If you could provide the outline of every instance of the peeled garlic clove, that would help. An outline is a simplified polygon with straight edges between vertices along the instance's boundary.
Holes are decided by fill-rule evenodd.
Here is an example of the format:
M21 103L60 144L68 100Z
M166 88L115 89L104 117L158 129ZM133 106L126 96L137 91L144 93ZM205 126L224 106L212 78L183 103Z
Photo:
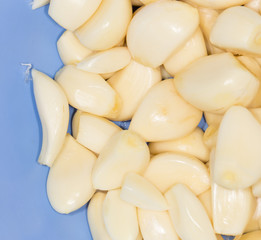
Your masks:
M185 44L181 49L176 52L175 52L164 62L164 66L169 73L174 76L175 75L180 71L184 69L186 66L199 58L207 55L207 52L204 38L202 33L200 29L198 29L194 34Z
M75 31L76 35L82 43L88 48L92 50L103 50L111 48L119 43L126 36L127 28L132 16L132 8L130 0L103 0L100 6L91 19L78 29Z
M254 185L253 183L252 189L253 195L256 197L261 197L261 180L257 181Z
M92 175L93 184L95 188L102 190L108 190L117 188L121 186L123 179L127 173L132 171L135 172L140 173L145 170L148 164L150 156L148 147L146 143L140 136L133 132L128 130L124 130L126 131L121 131L113 135L109 142L102 150L95 164Z
M260 13L261 7L261 0L250 0L249 2L244 5L244 6L249 8L257 12L258 13Z
M239 240L257 240L261 239L261 231L255 231L253 232L252 232L245 234L241 237L240 236Z
M208 112L204 112L204 116L206 121L208 125L208 126L213 125L214 125L218 126L220 123L223 117L223 115L221 114L217 114Z
M212 204L211 193L211 189L210 189L206 191L198 196L198 197L200 201L204 207L209 218L211 222L213 221Z
M87 113L82 112L78 113L78 111L73 119L72 127L73 131L73 135L78 142L95 153L99 154L108 142L113 135L122 129L112 122L104 118Z
M49 9L48 13L51 18L64 28L73 31L79 27L89 19L97 9L99 6L102 0L76 0L78 1L72 0L51 0Z
M139 228L138 224L136 207L132 205L127 203L120 198L120 190L110 190L107 194L103 204L103 217L106 228L112 240L122 240L126 239L131 240L136 240L138 236L139 232Z
M34 92L36 102L38 111L42 125L42 147L38 162L47 166L51 166L59 153L62 147L66 134L68 126L69 118L69 109L68 102L64 93L58 84L46 75L34 69L33 68L32 73Z
M210 182L208 170L204 164L199 160L195 158L184 155L173 153L163 153L152 157L152 158L148 167L144 173L144 177L154 184L161 192L165 192L167 190L173 185L178 183L182 183L186 185L197 195L198 195L206 191L210 186Z
M64 90L67 96L70 105L80 110L94 114L100 116L113 116L117 113L119 106L119 100L117 94L103 78L97 74L85 72L71 65L68 65L59 70L55 77L57 81L61 86Z
M153 142L149 144L150 151L152 154L156 154L166 152L172 152L183 153L194 156L205 162L209 161L209 150L208 148L203 141L203 132L198 126L192 133L182 138L166 141L157 142Z
M204 133L203 137L203 141L208 148L211 149L215 148L216 146L217 139L219 127L216 125L212 125L208 126L208 127Z
M235 57L230 53L222 53L200 58L188 66L187 66L185 70L176 75L174 81L175 86L180 95L187 101L194 106L204 111L208 111L214 113L224 113L231 105L240 105L247 106L253 99L259 86L259 80L239 63Z
M261 171L260 173L261 165L261 150L260 146L261 138L261 125L247 109L239 106L234 106L229 109L224 116L219 128L216 147L215 160L213 163L213 178L216 183L228 189L241 189L249 187L261 178Z
M120 96L122 105L118 116L113 120L122 121L131 119L134 113L138 107L145 95L152 86L161 81L161 75L159 69L152 68L144 66L145 65L140 64L133 60L131 60L130 64L120 71L116 73L107 81L112 87Z
M94 193L95 191L92 184L91 179L91 174L92 170L96 157L93 153L79 144L73 137L68 134L65 139L63 147L50 170L47 181L47 192L49 200L53 208L58 212L67 214L78 209L88 202Z
M51 0L33 0L32 5L32 10L34 10L43 6L47 5L50 1Z
M248 0L228 0L230 1L224 0L188 0L188 1L186 0L186 2L192 3L197 5L200 6L208 8L217 9L224 9L229 8L233 6L239 6L244 4L250 1Z
M261 30L261 16L253 10L246 7L240 6L232 7L223 11L218 17L216 22L211 32L210 39L213 44L221 48L223 48L233 52L237 54L249 54L260 57L261 55L261 42L260 38Z
M260 218L261 220L261 198L257 198L256 201L256 205L255 210L246 227L244 230L244 232L250 232L258 230L260 230L259 221Z
M140 229L144 240L179 240L179 238L174 228L169 215L167 211L154 211L142 209L138 208L138 217Z
M199 200L185 185L181 184L176 184L169 190L164 194L168 202L170 207L169 211L172 221L177 232L181 239L191 240L195 239L206 240L216 240L216 237L210 221L206 212L204 208Z
M66 65L75 64L81 61L87 56L91 54L91 50L88 49L80 43L80 42L72 32L67 30L62 35L57 42L57 49L59 53L59 55L65 66Z
M127 34L127 45L131 53L135 60L143 64L154 68L160 66L171 54L173 52L177 50L188 40L197 29L199 22L198 13L196 9L187 4L177 1L172 1L168 0L166 1L158 1L145 6L136 13L130 23Z
M150 182L145 178L135 173L131 172L126 175L123 182L120 195L121 199L137 207L144 209L150 210L163 211L168 209L168 206L165 199L159 190Z
M130 129L138 133L148 142L154 142L175 139L182 137L192 132L197 126L202 116L202 112L185 101L177 92L173 84L172 79L167 79L157 84L150 89L137 109L130 124Z

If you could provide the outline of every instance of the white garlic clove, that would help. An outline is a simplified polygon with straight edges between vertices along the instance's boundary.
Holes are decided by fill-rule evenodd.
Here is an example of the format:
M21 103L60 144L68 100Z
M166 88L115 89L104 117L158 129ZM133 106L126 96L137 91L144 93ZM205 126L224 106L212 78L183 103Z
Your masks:
M186 2L197 5L198 6L214 9L226 9L235 6L239 6L245 4L249 2L249 0L228 0L230 1L224 0L185 0L185 2Z
M42 147L38 162L47 166L51 166L59 153L62 147L66 134L68 126L69 120L69 108L67 99L64 93L58 84L52 79L46 75L34 69L33 68L32 73L34 92L36 102L38 111L42 125Z
M261 197L261 179L259 180L254 184L252 186L252 191L254 196L257 197Z
M88 202L94 194L95 190L92 185L91 178L92 169L96 159L96 156L90 151L79 144L73 137L68 134L65 139L63 147L50 170L47 181L47 192L49 200L53 208L58 212L67 214L78 209Z
M253 232L251 232L243 235L237 240L257 240L261 239L261 231L255 231Z
M247 225L244 230L245 234L247 232L257 231L255 230L260 230L259 221L261 218L261 198L256 198L255 202L256 202L255 206L256 204L255 210L250 219Z
M44 6L48 4L49 4L50 0L33 0L32 5L32 10L34 10Z
M211 222L213 221L212 204L211 189L210 189L206 191L198 196L198 197L200 201L204 207L209 218Z

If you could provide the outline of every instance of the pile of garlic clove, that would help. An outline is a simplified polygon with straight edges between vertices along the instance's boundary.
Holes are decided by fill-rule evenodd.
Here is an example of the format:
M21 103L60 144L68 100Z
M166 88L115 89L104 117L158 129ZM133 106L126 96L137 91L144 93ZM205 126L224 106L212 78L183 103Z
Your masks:
M261 0L84 0L33 0L33 10L50 2L49 16L65 29L56 46L64 66L57 72L54 80L36 69L32 70L34 93L43 131L42 149L39 158L39 163L50 167L47 183L47 193L51 206L59 213L68 214L89 203L87 211L89 226L94 240L220 240L222 235L235 236L236 240L261 240L261 43ZM69 104L76 109L72 122L72 135L67 133L69 121ZM123 130L113 121L129 121L129 130ZM203 117L208 127L203 130L197 126Z

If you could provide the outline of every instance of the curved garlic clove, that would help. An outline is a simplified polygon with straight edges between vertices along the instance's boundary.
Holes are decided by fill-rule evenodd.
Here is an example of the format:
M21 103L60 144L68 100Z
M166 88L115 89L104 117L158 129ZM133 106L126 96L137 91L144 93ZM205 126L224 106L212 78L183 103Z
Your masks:
M78 69L74 66L68 65L59 70L55 78L64 90L67 96L69 103L74 107L80 110L91 113L96 115L101 116L111 117L117 115L120 105L119 99L117 94L103 78L97 74L91 73L86 72Z
M183 70L187 65L200 58L200 57L207 56L207 53L205 41L202 33L200 29L201 28L199 28L190 39L186 42L184 46L176 52L175 52L164 62L164 66L169 73L174 76L175 75L179 72Z
M48 13L51 18L64 28L73 31L79 27L89 19L94 13L98 8L102 0L51 0L49 9Z
M261 33L261 16L254 11L246 7L238 6L239 7L234 7L224 10L218 17L216 22L211 31L210 37L211 43L221 48L226 49L233 52L237 54L249 54L260 57L261 55L261 41L260 37Z
M261 178L261 171L260 173L261 165L261 151L260 147L261 137L261 125L247 109L239 106L234 106L229 109L224 116L219 128L216 147L215 158L213 165L213 178L216 183L228 189L241 189L249 187Z
M164 194L168 202L170 207L169 212L174 226L178 234L182 239L191 240L195 239L206 240L216 240L216 237L210 221L206 212L204 208L199 200L185 185L181 184L176 184L169 190Z
M122 129L112 122L104 118L87 113L81 112L77 112L74 117L72 123L73 135L76 140L81 144L95 153L99 154L106 145L111 137Z
M204 207L209 218L211 222L213 221L212 204L211 193L211 189L208 190L198 196L198 198Z
M81 61L90 54L91 54L91 50L88 49L80 43L80 42L76 37L73 32L66 30L62 35L57 42L57 49L59 53L59 55L65 66L66 65L75 64Z
M251 232L243 235L237 240L257 240L261 239L261 231L255 231L253 232Z
M63 147L50 170L47 181L47 192L49 200L53 208L58 212L67 214L78 209L88 202L91 198L95 191L91 182L91 176L92 170L96 157L93 153L79 144L73 137L68 134L65 139Z
M173 81L171 78L158 83L150 89L137 109L130 124L130 129L141 135L146 141L150 142L163 141L180 138L192 132L196 128L202 117L202 112L188 103L179 95L174 87Z
M159 190L150 182L145 178L133 172L131 172L126 175L123 181L120 195L121 199L135 206L143 209L159 211L163 211L168 209L168 205L165 199Z
M160 66L170 55L184 44L197 29L199 22L198 13L196 9L187 4L177 1L172 1L168 0L166 1L158 1L145 6L136 13L130 23L127 34L127 45L131 53L135 60L143 64L154 68Z
M254 184L252 186L252 191L254 196L257 197L261 197L261 179L259 180Z
M120 199L120 190L110 190L107 194L103 204L103 217L106 228L112 240L121 240L125 239L132 240L136 240L139 234L139 229L137 215L136 207Z
M108 190L117 188L121 186L123 179L127 173L132 171L139 173L143 172L148 165L150 156L148 147L146 143L140 136L133 132L128 130L124 130L117 133L113 135L109 142L102 150L95 164L92 175L92 179L94 187L101 190Z
M257 198L256 201L256 205L255 210L246 227L244 230L245 234L247 232L257 231L255 230L260 230L259 221L260 218L261 220L261 198Z
M84 25L77 29L75 33L84 46L92 50L103 50L111 48L119 43L126 36L127 28L132 16L132 8L130 0L103 0L100 6L91 19L84 24Z
M47 166L51 166L59 153L62 147L66 134L68 126L69 120L69 109L68 102L64 93L58 84L46 75L34 69L33 68L32 73L34 92L36 102L38 111L42 125L42 147L38 162Z
M127 67L116 73L107 81L110 85L120 96L122 105L118 116L113 120L121 121L125 121L131 119L134 113L138 107L145 95L152 86L161 81L161 75L159 69L150 68L138 63L132 59L130 63Z
M213 125L209 125L207 129L205 131L203 137L203 141L206 146L210 149L211 149L215 148L217 140L219 126L214 124Z
M34 10L44 6L48 4L49 4L50 0L33 0L32 5L32 10Z
M240 105L247 106L253 99L259 86L259 80L239 63L235 57L230 53L223 53L221 54L216 54L201 58L189 65L186 69L175 76L174 83L179 94L188 102L198 108L204 111L208 111L214 113L224 113L231 105Z
M157 154L165 152L173 152L182 153L197 157L198 158L204 162L207 162L209 159L209 150L208 148L203 141L203 132L198 126L192 133L182 138L166 141L157 142L153 142L149 144L150 152L153 154Z
M218 126L220 123L223 117L223 114L217 114L209 112L204 112L204 116L206 121L208 125L208 126L213 125L214 125Z
M258 13L260 13L261 9L261 0L250 0L249 2L244 5L244 6L249 8L257 12Z
M142 209L138 208L138 217L140 229L144 240L179 240L179 238L174 228L169 215L167 211L154 211Z
M230 1L224 0L184 0L187 2L203 7L214 9L226 9L235 6L239 6L245 4L249 2L249 0L228 0Z
M193 157L187 157L189 156L173 153L163 153L152 157L149 165L145 171L143 175L158 188L161 192L165 192L167 190L173 185L178 183L182 183L186 185L197 195L198 195L206 191L210 186L210 179L208 170L204 164L199 160Z

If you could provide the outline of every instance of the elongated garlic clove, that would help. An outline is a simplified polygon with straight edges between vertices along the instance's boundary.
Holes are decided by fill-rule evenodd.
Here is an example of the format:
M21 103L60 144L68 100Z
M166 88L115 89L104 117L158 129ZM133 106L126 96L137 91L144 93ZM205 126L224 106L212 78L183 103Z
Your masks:
M152 158L148 167L144 173L144 177L154 184L161 192L165 192L167 190L173 185L178 183L182 183L186 185L197 195L198 195L206 191L210 186L209 172L205 165L199 160L195 158L180 154L172 153L163 153L157 155Z
M72 31L66 30L62 35L57 42L57 49L59 53L59 55L65 66L66 65L75 64L81 61L90 54L91 54L91 50L88 49L80 43L80 42L76 37Z
M51 167L55 159L59 153L62 147L66 134L68 126L69 120L69 108L67 99L64 93L58 84L46 75L34 69L32 71L34 94L37 106L38 111L42 125L42 147L38 162Z
M136 13L130 23L127 34L127 45L131 53L135 60L145 65L152 67L159 67L171 54L173 52L179 49L192 35L197 29L199 22L198 13L196 9L187 4L177 1L165 0L167 1L158 1L145 6Z
M180 138L192 132L197 126L202 116L202 112L188 103L179 95L174 87L172 79L167 79L157 84L150 89L137 109L130 124L130 129L141 135L146 141L151 142L163 141Z
M126 175L123 182L120 195L121 199L135 206L143 209L159 211L163 211L168 209L168 205L165 199L159 190L150 182L145 178L133 172L131 172Z
M260 240L261 238L261 231L255 231L253 232L252 232L242 235L243 236L238 239L239 240Z
M230 53L224 53L220 54L217 54L201 58L189 65L186 69L175 76L174 83L177 90L184 99L194 106L204 111L208 111L214 113L224 113L227 109L233 105L240 105L247 106L253 99L259 86L259 80L239 63L235 57Z
M138 208L138 217L140 229L144 240L179 240L179 238L174 228L169 215L167 211L154 211L142 209Z
M93 195L95 191L92 184L91 180L91 176L92 170L96 157L93 153L79 144L73 137L68 134L65 139L63 147L50 170L47 181L47 192L49 200L53 208L58 212L67 214L78 209L88 202Z
M208 126L213 125L214 125L218 126L220 123L223 117L223 114L217 114L208 112L204 112L204 116L206 121L208 125Z
M169 211L172 221L177 232L181 239L192 240L196 239L205 240L216 240L216 237L210 221L206 212L204 208L199 200L185 185L181 184L176 184L169 190L164 194L168 202L170 207Z
M92 50L103 50L111 48L119 43L126 36L127 28L132 16L132 8L130 0L103 0L100 6L91 19L78 29L75 31L76 35L82 43L88 48Z
M122 105L118 116L113 120L121 121L130 120L141 102L145 95L152 86L161 81L161 75L159 69L150 68L138 63L132 59L130 63L127 67L116 73L107 81L112 87L120 96Z
M250 0L249 2L244 5L244 6L249 8L257 12L258 13L260 13L261 9L261 0Z
M50 0L33 0L32 5L32 10L34 10L44 6L48 4L49 4Z
M203 132L198 126L192 133L182 138L166 141L157 142L153 142L149 144L150 152L153 154L157 154L165 152L173 152L182 153L197 157L198 158L204 162L207 162L209 159L209 150L208 148L203 141Z
M216 145L218 133L219 126L214 124L209 126L208 127L204 133L203 137L203 141L206 146L210 149L212 149L216 147Z
M73 135L78 142L95 153L99 154L106 145L111 137L122 129L112 122L104 118L87 113L82 112L78 113L78 111L73 119L72 127L73 131Z
M252 186L252 191L254 196L257 197L261 197L261 179L259 180L254 184Z
M246 227L244 230L245 234L247 232L257 231L255 230L260 230L259 221L260 218L261 220L261 198L257 198L256 201L256 206L255 210Z
M249 2L249 0L228 0L230 1L224 0L184 0L187 2L198 5L199 6L214 9L226 9L235 6L239 6L245 4Z
M103 215L105 226L112 240L136 240L139 234L139 229L137 215L136 207L120 199L120 190L110 190L107 194L103 204Z
M133 132L128 130L124 130L117 133L113 135L109 142L102 150L95 164L92 175L93 184L95 188L102 190L108 190L117 188L121 186L123 179L128 172L135 172L140 173L144 171L148 164L150 156L148 147L146 143L140 136Z
M100 116L104 116L108 117L117 115L120 105L119 98L117 94L103 78L97 74L91 73L86 72L76 68L75 66L69 65L59 70L55 77L57 81L61 86L64 90L67 96L69 103L74 107L80 110L94 114Z
M204 207L209 218L212 223L213 221L212 205L211 190L211 189L208 190L198 196L198 198Z
M260 170L261 166L261 151L260 147L261 137L261 125L247 109L239 106L234 106L229 109L224 116L219 128L215 155L215 159L213 163L213 178L216 183L228 189L241 189L249 187L261 178L261 174Z

